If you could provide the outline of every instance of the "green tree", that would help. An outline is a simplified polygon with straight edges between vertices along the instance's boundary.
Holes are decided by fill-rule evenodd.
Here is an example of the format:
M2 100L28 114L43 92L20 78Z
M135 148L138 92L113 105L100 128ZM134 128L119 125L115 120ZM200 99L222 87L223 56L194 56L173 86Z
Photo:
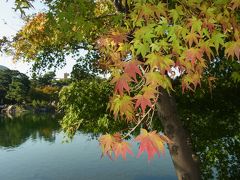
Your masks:
M55 72L53 72L51 71L46 73L42 76L38 77L38 78L37 82L38 86L43 86L52 85L52 83L54 79L55 75L56 76Z
M11 75L11 71L7 69L8 70L0 70L0 91L1 103L6 103L6 99L5 97L9 88L9 84L11 83L12 79Z
M168 144L177 173L178 179L201 179L198 164L193 157L194 155L190 145L188 136L183 127L178 115L173 91L180 87L182 92L193 91L201 85L208 83L211 90L214 77L209 68L218 61L240 60L240 39L239 10L240 4L238 0L206 1L201 0L165 1L144 0L110 1L89 1L79 0L75 1L51 0L46 2L50 9L47 13L41 13L28 20L26 24L18 34L16 40L13 44L16 59L33 60L37 63L44 66L47 62L54 63L61 63L65 53L74 53L80 48L97 49L100 58L99 63L112 74L111 82L116 86L110 102L110 108L116 118L124 119L137 126L143 123L151 122L152 118L144 118L156 111L164 128L164 132L173 142ZM147 133L144 129L142 134L136 139L140 141L140 149L147 151L150 157L155 153L159 153L161 141L154 132ZM121 136L106 135L100 140L105 154L111 151L127 153L127 146ZM175 72L172 72L174 68L178 70L179 77L174 76Z
M4 69L5 70L0 70L0 88L1 98L3 102L3 103L18 102L23 102L23 100L26 100L30 86L30 82L28 78L25 74L23 74L18 71L14 70Z
M14 102L20 103L24 103L22 102L26 101L29 92L30 86L30 81L29 81L27 76L23 74L18 74L20 75L12 78L12 82L9 84L9 88L6 95L6 98Z
M89 79L96 77L96 76L104 73L104 69L100 67L98 60L100 59L99 52L96 50L89 50L86 54L85 56L80 56L80 57L76 59L76 64L73 66L71 74L71 79L76 81L79 80L86 79L91 78Z
M73 82L69 85L62 88L59 94L59 105L60 111L64 112L64 116L60 123L62 128L67 136L67 140L73 138L77 128L82 132L90 133L94 136L99 137L100 134L107 133L112 133L116 132L120 130L127 130L129 125L124 121L115 121L112 115L110 115L107 109L108 102L109 100L109 96L112 92L112 86L107 80L95 77L96 78L88 78Z

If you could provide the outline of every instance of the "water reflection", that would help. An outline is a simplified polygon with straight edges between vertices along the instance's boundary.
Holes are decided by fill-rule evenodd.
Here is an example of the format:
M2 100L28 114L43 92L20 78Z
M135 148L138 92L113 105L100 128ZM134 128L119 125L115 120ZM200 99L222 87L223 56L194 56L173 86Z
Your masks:
M186 127L192 130L191 136L193 141L193 146L199 156L201 163L201 168L203 179L213 179L214 177L218 179L237 179L240 174L240 134L239 129L240 125L239 120L240 115L238 109L225 110L219 117L219 111L209 111L203 107L200 108L208 113L206 114L198 115L202 112L196 113L197 109L189 118L189 112L181 110L181 115L185 122ZM91 158L99 159L100 151L97 141L91 139L96 139L99 134L107 130L102 127L97 127L95 122L87 123L85 124L75 137L73 144L62 144L63 137L58 122L60 118L54 115L44 114L40 115L26 114L25 115L12 119L4 117L0 117L0 154L5 150L13 150L21 146L25 146L30 143L35 141L37 143L44 142L51 143L58 147L58 151L62 151L67 146L70 148L63 152L61 156L69 156L69 151L73 151L71 158L73 162L76 157L81 157L79 147L84 147L81 152L86 151L91 153L91 155L84 155L95 163ZM164 158L164 162L156 158L156 164L161 164L161 168L170 168L170 173L169 171L165 177L163 172L161 177L164 179L176 179L175 173L173 167L170 157L168 157L167 162ZM159 179L159 172L154 174L143 174L137 178L137 172L133 179ZM110 127L117 131L117 128L124 129L125 125L116 124L116 126ZM81 145L73 146L74 143L82 142L82 139L86 140ZM139 161L130 159L128 163L133 164ZM3 162L4 157L0 157L0 168ZM61 163L65 164L67 160L63 158ZM109 160L104 166L108 168ZM44 156L42 157L48 162L49 160ZM43 147L39 145L38 149L42 149ZM135 146L135 152L137 152L137 146ZM26 147L22 151L28 151ZM92 165L97 169L98 165ZM143 162L147 164L147 160ZM66 163L69 165L71 162ZM131 173L126 170L129 174ZM76 161L76 166L78 166Z
M67 179L73 180L77 179L84 180L113 180L111 179L120 180L124 179L131 180L153 180L157 179L176 180L175 172L169 153L166 151L164 158L163 155L160 159L156 158L148 164L147 156L143 156L138 159L128 156L126 161L122 160L121 158L116 161L111 161L109 158L105 157L101 160L101 150L96 139L89 139L89 129L87 128L78 132L70 143L62 143L64 136L58 125L58 117L46 115L27 115L14 119L1 119L0 124L1 139L0 146L0 179L13 180L23 180L42 179L46 180ZM96 137L100 129L99 130L95 130L90 137ZM137 152L137 146L136 143L133 147L133 151ZM90 127L93 125L88 123L86 127Z
M23 115L18 117L10 118L2 116L0 116L0 147L12 149L18 147L29 139L36 140L40 140L42 139L49 142L54 142L56 137L56 132L58 132L60 127L57 122L58 118L54 115L46 114L37 115L31 114L25 114Z

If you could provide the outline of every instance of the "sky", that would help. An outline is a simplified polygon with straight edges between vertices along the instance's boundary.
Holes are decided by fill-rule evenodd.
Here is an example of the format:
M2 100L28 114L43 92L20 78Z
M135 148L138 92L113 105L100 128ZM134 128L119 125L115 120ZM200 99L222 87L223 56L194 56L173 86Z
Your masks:
M12 36L18 32L24 24L24 23L20 16L20 13L15 11L13 8L14 6L14 0L7 0L9 1L4 0L0 0L0 38L3 36L11 37ZM19 61L14 63L11 56L4 55L0 55L0 65L2 65L8 67L8 68L13 70L17 70L29 76L31 76L30 70L31 66L31 64L25 62L19 62ZM56 71L56 77L59 78L63 78L63 74L66 73L70 73L72 69L72 67L75 63L75 60L74 60L69 57L68 57L66 61L68 63L63 68ZM37 3L33 4L34 8L30 10L26 13L33 13L41 11L45 9L45 7L38 1Z

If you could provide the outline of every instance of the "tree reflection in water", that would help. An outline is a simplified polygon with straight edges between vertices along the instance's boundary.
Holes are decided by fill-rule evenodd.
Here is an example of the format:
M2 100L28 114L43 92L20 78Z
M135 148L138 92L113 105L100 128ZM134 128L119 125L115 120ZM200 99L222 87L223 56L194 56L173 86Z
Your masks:
M60 126L58 125L57 120L55 115L45 114L40 114L42 115L36 114L24 114L24 115L12 118L10 118L2 116L0 118L0 149L1 147L8 148L15 148L19 146L25 142L29 139L35 140L44 139L45 141L54 142L55 140L55 135L57 131L59 131Z

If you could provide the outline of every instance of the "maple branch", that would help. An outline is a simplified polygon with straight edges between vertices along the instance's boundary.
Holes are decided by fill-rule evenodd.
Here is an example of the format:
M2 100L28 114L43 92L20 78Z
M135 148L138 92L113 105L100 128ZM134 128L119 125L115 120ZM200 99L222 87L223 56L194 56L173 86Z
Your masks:
M133 131L137 128L147 115L151 112L152 108L150 108L146 113L146 115L145 113L143 117L142 115L142 117L134 127L122 138L124 139L129 136L130 136ZM153 105L152 104L153 109L153 113L151 117L152 118L154 113L156 102L157 104L157 100L159 96L159 92L157 96L157 97Z
M144 84L145 82L143 77L136 86L133 86L135 87L131 90L135 91L139 90Z
M156 105L155 107L155 105L159 97L159 93L158 93L155 100L153 108L153 112L151 116L148 124L147 124L149 127L152 122L152 121L154 114ZM159 91L158 90L158 92L159 92Z
M142 117L134 127L122 138L124 139L129 136L130 136L133 131L137 128L147 115L150 113L151 109L151 108L147 111L146 115L145 113L143 117L142 115Z

